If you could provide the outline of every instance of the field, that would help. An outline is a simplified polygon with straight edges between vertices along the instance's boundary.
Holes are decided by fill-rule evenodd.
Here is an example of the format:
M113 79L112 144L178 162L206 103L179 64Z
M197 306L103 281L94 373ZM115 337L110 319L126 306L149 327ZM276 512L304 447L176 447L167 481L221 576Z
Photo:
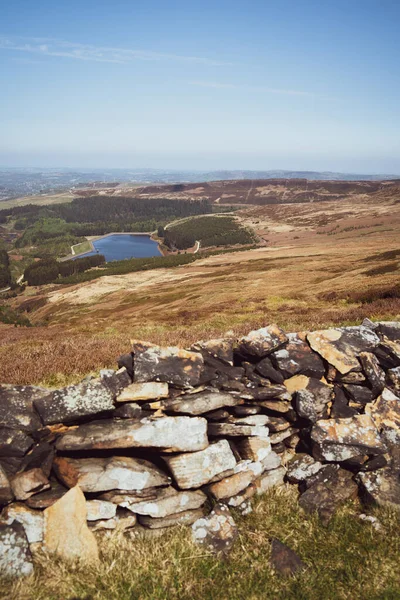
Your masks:
M378 518L380 529L376 530L371 524L360 520L358 515L367 509L355 502L344 506L326 527L315 517L305 517L297 503L297 493L293 488L273 490L255 501L253 513L246 517L234 514L240 535L231 554L224 560L213 557L190 541L190 528L176 528L152 539L122 538L116 533L101 542L101 565L92 567L48 561L45 556L37 556L37 575L17 583L0 582L0 598L6 600L152 600L240 600L244 598L270 600L394 600L400 597L400 583L398 573L400 527L398 516L386 509L366 510ZM306 569L295 576L285 577L274 572L269 565L271 537L276 537L295 550L306 565Z

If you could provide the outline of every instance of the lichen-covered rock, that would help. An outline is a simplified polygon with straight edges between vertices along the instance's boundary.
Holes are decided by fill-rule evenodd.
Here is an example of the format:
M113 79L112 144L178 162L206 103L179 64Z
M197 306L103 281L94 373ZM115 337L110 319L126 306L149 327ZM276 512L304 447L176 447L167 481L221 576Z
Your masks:
M13 503L4 508L0 516L0 520L10 525L15 521L19 523L23 526L29 544L41 542L43 540L44 522L43 511L33 510L21 503Z
M158 402L149 403L145 408L160 409L169 413L173 413L191 415L195 416L204 414L218 409L222 407L226 407L235 406L244 402L239 397L223 392L206 390L195 394L186 394L179 397Z
M50 484L47 477L43 472L41 468L34 468L15 475L11 480L11 487L14 495L17 500L22 501L37 493L50 488Z
M85 458L77 459L58 456L54 462L54 469L59 480L70 488L78 485L84 492L102 492L110 490L142 490L149 487L169 485L170 480L166 474L153 464L146 460L129 457L122 457L118 456L112 457Z
M282 384L284 380L284 376L280 371L275 368L270 358L265 356L255 367L255 369L262 377L266 378L272 382L278 384Z
M203 516L203 508L188 510L183 511L163 517L154 518L150 516L140 515L139 520L140 524L149 529L161 529L171 527L178 525L191 525Z
M159 491L156 498L152 500L145 499L140 502L131 503L129 502L121 503L119 505L127 508L136 514L149 516L155 518L162 518L177 514L185 511L198 509L206 503L207 497L201 490L187 491L181 492L171 487L169 487Z
M365 374L370 385L374 396L375 397L382 392L385 386L385 373L381 367L377 358L375 355L369 352L361 352L359 357Z
M365 411L373 420L380 433L381 437L388 448L400 446L400 398L393 394L390 390L386 388L374 403L367 405Z
M0 427L0 457L23 457L32 446L34 443L33 439L23 431L4 427Z
M104 369L100 371L100 379L101 383L107 387L111 394L113 398L119 395L125 388L131 384L131 379L126 368L122 367L117 372L112 369Z
M375 331L383 338L387 338L391 341L400 342L400 322L396 321L382 321L374 324L376 327Z
M35 406L42 420L46 425L60 423L69 423L81 419L82 417L95 416L114 409L113 396L109 388L99 380L95 379L94 380L86 381L76 385L72 385L52 392L34 401Z
M296 454L291 461L290 460L287 466L287 471L286 475L288 480L291 482L298 483L302 481L306 480L320 471L323 466L319 461L315 461L310 455L306 454Z
M311 433L311 438L315 442L314 455L318 460L325 460L331 462L341 462L363 454L383 454L387 450L381 438L374 422L369 415L363 414L348 418L338 419L319 420L313 427Z
M239 341L239 351L243 354L262 358L269 354L287 342L288 339L284 332L276 325L274 324L267 327L252 331L246 336L242 337Z
M39 492L25 500L26 505L34 509L44 509L52 505L64 495L68 490L68 488L64 487L57 481L53 479L49 483L50 487L43 491Z
M59 500L44 511L45 526L44 527L44 548L49 552L54 553L64 559L71 560L79 560L83 562L97 562L99 558L97 543L93 534L89 529L87 525L87 512L85 496L78 485L70 490Z
M240 440L236 443L236 447L238 452L240 456L243 460L260 461L264 460L271 452L271 444L269 438L251 437L247 437Z
M96 521L100 520L111 519L116 516L117 507L114 503L103 500L94 499L86 501L87 516L87 521Z
M210 436L229 437L257 436L263 438L269 438L269 431L267 427L258 425L254 426L248 425L242 425L230 423L209 423L208 432Z
M247 469L238 472L234 474L208 486L207 491L217 500L223 500L237 495L249 486L256 478L254 471Z
M357 356L362 352L369 351L377 347L380 338L371 330L363 326L335 328L307 333L307 339L312 349L322 356L327 362L335 367L340 373L344 374L354 369L359 371L360 365Z
M233 354L234 340L231 338L221 338L217 339L213 339L206 341L198 341L192 346L192 350L196 351L205 352L217 359L231 366L233 365Z
M136 526L137 522L137 517L131 512L126 509L118 508L114 517L108 519L104 519L93 521L88 521L88 525L91 531L112 530L117 530L123 532L130 530Z
M121 421L107 420L82 425L75 429L68 431L58 439L56 446L58 450L63 451L88 450L122 448L158 448L178 452L188 452L200 450L206 448L208 444L207 429L207 421L200 417L189 417L181 416L179 417L145 418L140 420L125 419Z
M39 417L33 406L33 402L43 396L48 394L48 390L42 388L31 386L0 385L0 427L5 427L24 431L30 433L40 429L42 425Z
M0 464L0 506L12 501L14 497L9 480L6 473Z
M27 576L33 573L34 568L27 538L24 529L20 523L14 521L11 525L0 524L0 575L3 577L8 577L12 578L17 577Z
M377 356L379 362L384 369L388 369L395 368L400 366L400 342L395 342L388 339L384 338L372 352Z
M317 421L326 409L326 405L333 400L333 391L332 387L317 379L302 375L296 375L285 381L285 385L290 393L295 393L295 403L297 412L299 416L307 419L312 422Z
M146 401L164 398L168 398L169 391L168 384L161 382L146 382L144 383L132 383L123 389L123 390L116 398L116 402L129 402Z
M297 374L300 374L318 379L321 379L325 373L324 363L318 354L312 351L306 340L306 334L291 333L287 334L288 339L288 343L282 348L273 353L271 357L274 361L277 367L285 379L289 378Z
M255 484L257 488L257 494L259 495L264 493L273 487L283 485L286 471L284 467L280 466L280 467L270 470L263 474L262 474L260 478L255 481Z
M297 554L297 553L277 539L272 537L271 546L271 551L270 564L275 571L284 576L290 576L306 568L306 566Z
M181 489L187 489L199 487L210 482L215 476L235 467L236 461L228 442L225 440L221 440L202 451L163 457L171 471L176 482Z
M203 371L204 361L201 353L188 351L175 347L161 347L154 345L138 341L133 343L134 363L134 382L140 382L157 381L171 384L180 387L192 387L198 385Z
M323 478L312 485L300 496L299 503L302 508L309 514L316 512L324 523L328 522L341 504L347 500L357 498L358 486L354 481L351 473L342 469L336 469L323 472Z
M238 531L235 523L227 507L221 504L217 504L208 516L198 519L192 526L192 537L194 542L203 546L208 550L215 554L227 554L231 549L238 535Z
M388 466L378 470L370 472L360 472L357 477L366 493L368 498L377 504L382 506L386 506L400 510L400 470L392 466Z

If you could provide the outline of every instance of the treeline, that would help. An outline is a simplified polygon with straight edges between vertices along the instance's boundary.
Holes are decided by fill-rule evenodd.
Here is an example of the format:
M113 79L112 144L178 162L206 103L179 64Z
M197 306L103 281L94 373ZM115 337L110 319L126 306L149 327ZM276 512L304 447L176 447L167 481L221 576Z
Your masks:
M6 288L10 286L12 281L10 269L10 262L8 254L5 249L0 247L0 290Z
M221 246L227 246L240 244L243 245L254 243L255 239L253 234L248 230L244 228L233 218L229 217L204 216L186 220L170 227L164 230L164 242L170 249L177 250L182 250L194 246L195 242L199 241L202 247Z
M95 255L62 262L58 262L52 258L41 260L30 265L24 272L24 279L30 286L37 285L42 285L58 281L63 282L63 279L82 273L87 270L101 265L105 263L105 257L99 253Z
M184 201L173 199L139 199L128 197L93 196L95 197L77 198L71 202L44 206L28 205L9 208L0 211L0 219L6 217L16 219L16 228L22 230L28 227L41 218L58 218L70 223L119 223L124 224L152 220L157 222L194 215L212 212L212 204L207 200L198 200Z

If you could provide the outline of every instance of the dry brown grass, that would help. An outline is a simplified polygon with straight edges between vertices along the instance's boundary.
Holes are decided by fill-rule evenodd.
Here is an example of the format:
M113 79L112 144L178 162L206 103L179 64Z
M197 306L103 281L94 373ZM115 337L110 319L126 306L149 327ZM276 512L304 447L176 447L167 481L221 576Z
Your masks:
M251 599L276 600L394 600L400 597L400 582L398 574L398 564L400 557L400 523L397 515L387 510L374 511L381 524L381 530L377 531L368 523L360 521L357 515L365 509L351 502L325 528L316 517L305 518L297 503L297 491L291 488L273 490L254 503L254 512L245 518L235 515L241 536L227 560L217 559L192 543L188 527L171 530L158 539L132 539L115 535L101 541L101 564L93 567L73 565L41 556L37 558L35 575L17 583L2 582L0 598L10 600L200 600L204 599L233 600ZM270 537L277 537L296 551L307 566L306 571L294 577L282 578L269 567Z

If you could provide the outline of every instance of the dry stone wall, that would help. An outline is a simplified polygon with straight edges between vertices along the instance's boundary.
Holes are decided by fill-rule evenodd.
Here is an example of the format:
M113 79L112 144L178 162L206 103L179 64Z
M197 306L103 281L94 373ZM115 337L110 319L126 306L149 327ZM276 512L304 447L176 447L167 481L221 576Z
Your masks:
M131 352L120 357L117 370L102 370L99 376L56 391L30 386L0 385L0 573L11 576L29 574L33 570L32 554L38 547L66 558L98 559L96 536L101 532L118 529L134 536L180 524L192 524L194 539L214 552L227 552L238 534L230 510L233 506L245 514L251 511L250 498L284 482L298 486L300 507L307 513L316 512L327 523L340 503L355 496L384 505L400 507L400 323L365 321L362 325L305 333L286 333L274 324L252 332L239 340L231 338L197 342L191 349L165 348L139 341L134 343Z

